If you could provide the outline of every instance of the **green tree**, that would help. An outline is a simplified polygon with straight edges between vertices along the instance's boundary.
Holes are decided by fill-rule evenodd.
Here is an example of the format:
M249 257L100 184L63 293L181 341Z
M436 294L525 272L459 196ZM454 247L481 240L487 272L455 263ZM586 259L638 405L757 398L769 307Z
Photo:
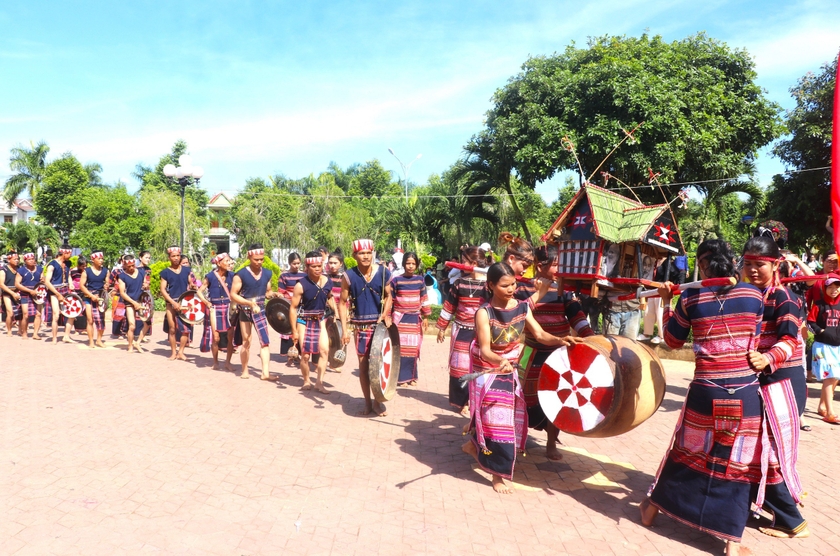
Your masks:
M808 244L826 247L832 242L825 229L826 218L830 213L830 149L832 138L833 95L836 85L837 59L823 66L818 74L809 73L802 77L790 91L797 105L786 114L786 122L790 135L775 146L774 155L781 159L791 172L787 174L775 176L768 191L769 216L789 224L789 240L793 246L803 247Z
M60 239L57 233L53 228L33 223L23 222L7 223L0 230L0 242L3 250L8 250L13 249L21 253L30 252L36 252L40 247L49 248L56 250L60 245Z
M178 139L173 146L170 153L163 155L154 167L141 164L137 164L132 176L140 182L140 191L153 190L163 190L172 192L181 197L181 186L176 182L166 177L163 172L164 166L168 164L178 165L178 160L180 156L187 153L188 148L186 142ZM207 216L206 207L209 200L207 192L199 187L195 181L191 179L185 190L185 198L189 199L202 217Z
M586 50L570 46L560 55L530 58L523 66L523 71L495 93L493 107L486 116L486 128L467 145L468 158L486 162L494 180L504 186L508 174L514 171L524 185L531 188L562 170L579 170L573 152L565 147L573 146L585 174L604 172L631 186L648 182L648 167L659 173L661 182L695 182L751 174L757 150L774 139L780 133L779 107L764 97L764 92L755 82L754 64L747 51L734 49L701 33L669 44L658 37L603 37L591 40ZM639 124L638 130L600 167L606 155ZM650 201L661 202L661 194L646 188L638 192ZM667 192L670 199L677 193L676 189Z
M96 162L86 163L84 166L85 171L88 175L88 182L91 187L107 187L106 185L102 180L101 174L103 170L102 165Z
M147 238L149 249L155 258L165 257L166 249L172 245L178 245L180 241L180 195L166 189L148 188L139 192L140 210L144 213L150 215L149 230ZM198 207L195 200L187 197L185 205L185 229L186 233L185 252L190 253L201 252L206 231L208 227L208 220L205 212Z
M124 184L119 183L112 187L90 188L86 191L84 202L85 208L71 237L72 244L88 252L95 249L103 252L107 260L115 260L127 249L137 253L147 247L146 242L150 231L151 223L150 215L141 204L138 198L128 193Z
M81 217L85 207L84 202L87 190L89 177L81 163L69 152L48 164L44 173L43 182L34 200L34 204L40 221L55 228L63 238L67 238L73 230L76 223Z
M50 149L43 140L36 144L30 142L30 148L19 146L11 149L10 168L13 173L5 182L3 193L3 197L9 207L25 192L34 200L42 184L47 164L46 159Z

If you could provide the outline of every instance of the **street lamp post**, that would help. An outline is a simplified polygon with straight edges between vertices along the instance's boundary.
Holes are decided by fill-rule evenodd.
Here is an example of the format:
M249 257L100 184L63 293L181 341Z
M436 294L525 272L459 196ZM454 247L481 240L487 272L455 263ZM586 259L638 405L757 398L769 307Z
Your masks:
M405 193L406 201L408 198L408 182L407 177L411 167L413 164L415 162L422 157L422 154L417 154L415 158L407 165L403 164L403 163L395 153L392 148L388 148L388 152L397 160L401 167L403 172L405 185Z
M163 171L164 175L173 182L177 182L180 186L181 206L180 239L180 247L182 252L184 251L185 237L185 194L186 188L192 181L197 185L205 172L201 166L192 166L191 156L184 154L179 157L178 162L181 165L177 167L173 164L168 164L164 166Z

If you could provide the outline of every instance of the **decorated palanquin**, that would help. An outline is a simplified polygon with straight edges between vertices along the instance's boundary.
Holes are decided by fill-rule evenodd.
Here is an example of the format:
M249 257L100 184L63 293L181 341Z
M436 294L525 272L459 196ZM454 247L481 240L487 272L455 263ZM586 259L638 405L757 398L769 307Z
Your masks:
M583 185L543 237L543 241L557 244L559 253L558 279L562 288L597 295L598 288L617 293L634 291L639 283L629 285L630 279L652 280L655 262L658 258L684 254L684 249L670 205L647 205L603 188L588 183Z

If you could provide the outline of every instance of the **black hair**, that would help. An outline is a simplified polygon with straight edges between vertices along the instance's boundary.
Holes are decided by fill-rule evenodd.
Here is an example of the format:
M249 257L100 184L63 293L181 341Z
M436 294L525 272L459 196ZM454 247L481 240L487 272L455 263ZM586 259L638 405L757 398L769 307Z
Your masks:
M63 250L72 250L72 247L66 243L62 245L60 249Z
M514 235L509 232L502 232L499 237L499 244L506 246L506 250L502 258L503 260L512 255L516 258L522 261L527 261L534 258L534 249L530 242L520 237Z
M87 258L83 255L80 254L77 258L77 265L82 263L87 264Z
M18 255L18 253L16 250L12 249L7 252L7 256L12 257L10 256Z
M701 243L697 250L695 263L699 265L701 260L705 260L707 265L705 273L708 278L726 277L731 277L736 275L736 269L733 252L730 245L725 241L718 239L710 239ZM726 294L733 286L726 286L719 291Z
M788 262L787 261L783 261L779 266L779 275L781 278L785 278L790 276L790 266Z
M314 250L306 253L306 257L307 259L312 258L320 258L322 257L322 253L318 250Z
M487 261L485 251L476 246L466 245L460 248L461 258L471 265L475 267L485 268L487 265Z
M336 258L341 262L343 263L343 258L342 254L340 250L336 250L328 255L328 259L331 258Z
M291 265L295 260L299 260L301 259L300 255L296 252L293 252L288 255L287 260L288 264ZM320 256L320 252L318 255Z
M402 262L404 269L406 261L410 258L415 261L416 268L415 272L419 272L421 263L420 259L416 253L409 251L404 254Z
M324 246L319 246L318 249L319 254L329 254L329 250Z
M151 253L150 251L146 250L140 252L138 258L141 258L148 254L150 255Z
M779 247L775 240L771 237L763 236L757 236L749 239L746 243L743 250L743 254L755 254L764 257L770 257L776 259L782 258Z
M343 259L343 251L341 247L336 247L330 256L338 256L342 261Z
M258 243L254 243L249 246L248 250L260 249L264 249L263 248L262 244Z
M558 248L554 243L538 247L534 252L536 262L541 266L555 262L558 258Z
M826 258L837 254L835 249L828 249L830 250L826 251L823 258L825 259Z
M512 268L507 263L499 262L500 263L495 263L489 267L487 274L487 284L491 283L495 284L499 282L502 277L510 276L515 278L515 274Z
M189 257L186 255L182 254L180 258L180 262L183 262L185 260L189 261Z

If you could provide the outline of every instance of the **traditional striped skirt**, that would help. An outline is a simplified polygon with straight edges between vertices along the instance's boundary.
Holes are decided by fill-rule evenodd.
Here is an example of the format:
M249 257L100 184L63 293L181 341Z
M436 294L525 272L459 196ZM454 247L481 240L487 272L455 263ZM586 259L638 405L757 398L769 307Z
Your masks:
M22 311L21 304L18 300L8 295L0 297L0 299L9 299L12 309L13 316L13 320L17 321L22 319ZM6 317L6 305L4 300L2 303L2 309L4 321ZM23 298L23 294L21 294L21 299Z
M468 386L460 382L460 378L471 371L470 353L470 346L476 334L473 328L462 327L453 322L452 334L450 346L449 370L449 402L452 407L460 409L466 406L469 402L470 398Z
M400 370L398 378L398 384L402 384L417 380L418 376L418 362L420 355L420 347L422 343L422 337L421 318L419 313L400 313L394 312L394 323L397 324L400 340Z
M49 293L45 301L43 311L43 321L48 324L52 322L53 317L52 298L57 297ZM57 292L63 296L67 296L70 292L68 286L56 286L55 288ZM58 318L58 326L63 326L67 319L59 313Z
M372 340L376 323L359 323L354 325L354 336L357 353L359 357L369 356L372 344Z
M706 381L695 379L690 386L671 446L664 458L650 491L650 501L664 513L685 524L723 539L739 542L749 517L752 496L762 481L762 461L763 408L757 381L752 376Z
M527 409L529 427L538 430L544 430L549 421L538 402L538 381L542 366L548 357L557 348L548 348L542 349L524 345L519 363L520 367L519 376Z
M527 438L527 413L517 373L497 374L487 373L480 376L469 383L471 425L473 429L472 440L477 449L479 466L489 473L508 479L512 479L517 450L524 451ZM516 347L508 354L499 354L515 363L519 358L520 350ZM474 342L472 350L474 359L481 360L478 346ZM475 368L477 370L484 366L479 363Z
M98 304L94 304L89 298L85 297L84 300L85 304L91 308L91 315L95 331L104 331L105 327L105 313L99 310Z
M301 343L302 349L302 353L307 354L319 354L319 344L322 327L322 323L324 322L323 315L312 317L308 316L302 319L305 327L304 334Z
M264 302L259 302L260 311L255 313L251 310L240 306L239 317L239 322L249 322L254 325L254 329L259 339L261 347L268 347L270 343L268 328L269 326L265 315Z
M29 322L32 322L39 313L39 306L34 302L29 294L25 293L21 293L21 298L20 302L21 306L26 305L26 315ZM23 311L22 307L20 311Z
M229 317L230 301L227 299L213 299L211 302L213 306L209 311L204 320L204 325L203 332L199 347L201 352L205 353L211 351L214 330L222 334L226 333L231 327Z

